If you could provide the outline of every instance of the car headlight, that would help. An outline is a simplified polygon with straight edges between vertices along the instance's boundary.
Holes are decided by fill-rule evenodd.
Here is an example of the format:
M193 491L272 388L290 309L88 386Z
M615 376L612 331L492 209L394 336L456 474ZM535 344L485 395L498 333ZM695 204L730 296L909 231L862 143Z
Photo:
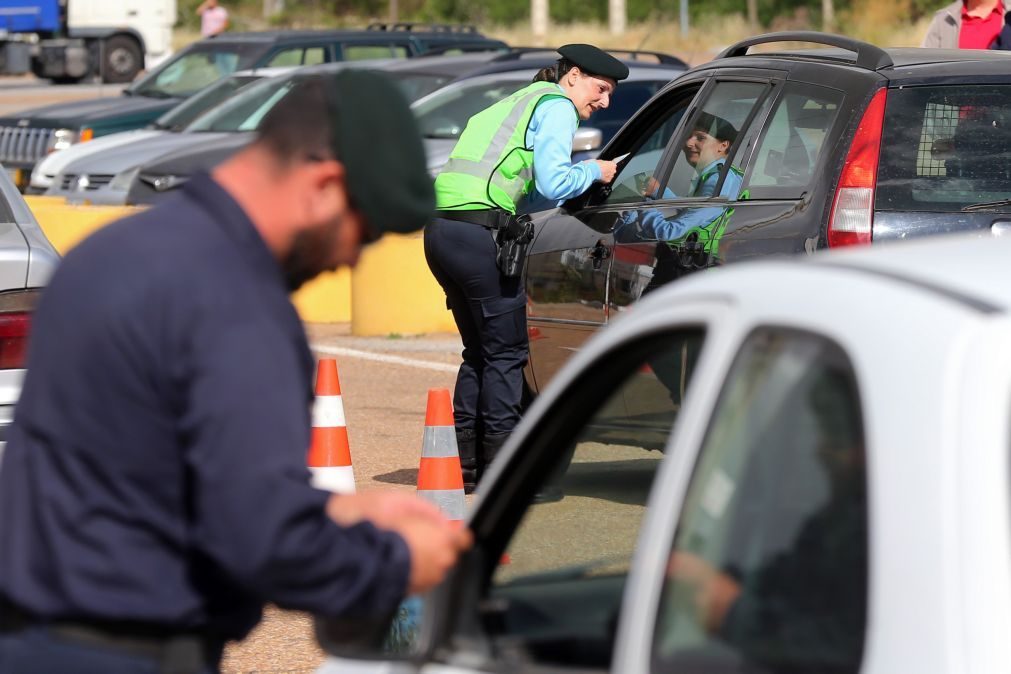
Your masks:
M189 180L189 176L180 176L169 174L162 175L140 174L139 179L150 186L157 192L165 192L180 186Z
M128 191L131 185L139 172L139 167L134 167L134 168L118 173L112 180L109 185L109 188L114 191Z
M94 133L92 129L86 127L80 130L65 128L56 129L49 141L47 147L47 154L57 151L66 149L76 143L83 142L93 139Z

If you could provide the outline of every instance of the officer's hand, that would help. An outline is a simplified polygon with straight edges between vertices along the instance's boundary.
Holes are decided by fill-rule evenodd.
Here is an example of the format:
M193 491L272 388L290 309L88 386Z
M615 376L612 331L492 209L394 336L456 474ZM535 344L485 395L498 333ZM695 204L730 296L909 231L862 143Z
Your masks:
M371 491L362 493L341 495L335 494L330 497L327 506L327 513L334 521L343 526L350 526L367 519L379 528L392 529L394 524L402 518L413 517L428 519L434 522L444 522L445 518L436 506L409 493L388 491Z
M440 523L421 517L409 517L401 520L391 528L402 536L410 551L411 567L407 594L416 594L425 592L442 582L445 576L456 562L460 554L471 547L473 540L471 532L458 523L445 520Z
M615 177L617 170L617 165L614 161L600 160L595 160L600 167L602 176L601 181L606 184L611 182Z

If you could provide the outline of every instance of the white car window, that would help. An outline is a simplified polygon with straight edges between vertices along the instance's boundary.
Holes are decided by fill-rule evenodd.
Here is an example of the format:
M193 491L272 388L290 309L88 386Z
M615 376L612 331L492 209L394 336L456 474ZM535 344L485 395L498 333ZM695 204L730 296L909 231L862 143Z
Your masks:
M653 670L659 672L825 672L855 674L860 668L866 624L868 557L866 480L863 430L855 376L842 348L822 337L780 329L762 329L749 336L728 377L696 463L677 528L654 635Z

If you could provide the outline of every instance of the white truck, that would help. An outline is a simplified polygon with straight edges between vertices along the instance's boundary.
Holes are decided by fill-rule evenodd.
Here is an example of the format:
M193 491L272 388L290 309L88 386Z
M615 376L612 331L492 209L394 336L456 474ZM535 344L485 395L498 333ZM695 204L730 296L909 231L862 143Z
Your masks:
M148 60L161 58L171 52L171 33L177 17L176 0L0 0L0 74L21 74L30 72L58 83L71 83L97 76L104 82L117 83L129 82L144 68Z

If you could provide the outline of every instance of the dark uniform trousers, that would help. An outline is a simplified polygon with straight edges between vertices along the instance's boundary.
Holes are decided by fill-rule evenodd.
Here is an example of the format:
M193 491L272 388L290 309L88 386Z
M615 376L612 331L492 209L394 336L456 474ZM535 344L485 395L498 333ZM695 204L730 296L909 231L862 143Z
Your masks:
M528 359L528 345L526 329L526 297L521 278L506 278L499 273L495 262L496 250L491 231L477 224L436 218L425 228L424 243L426 259L433 274L444 290L463 342L463 362L459 370L454 396L454 413L462 462L468 463L468 438L476 438L478 465L490 463L498 449L519 421L523 389L523 371Z

